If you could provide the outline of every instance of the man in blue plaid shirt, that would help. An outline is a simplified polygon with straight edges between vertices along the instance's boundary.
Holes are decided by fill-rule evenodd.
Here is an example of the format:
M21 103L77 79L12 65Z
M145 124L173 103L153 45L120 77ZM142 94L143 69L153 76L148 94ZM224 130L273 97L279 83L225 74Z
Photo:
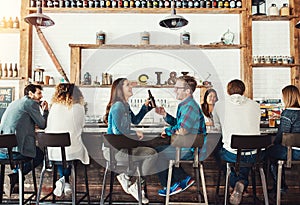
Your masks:
M165 129L161 134L162 138L170 137L174 134L184 135L189 134L202 134L206 135L206 130L204 117L198 103L193 99L193 93L196 89L197 83L194 77L188 76L182 76L178 78L174 87L174 90L176 94L176 99L181 101L178 107L177 111L176 118L167 113L163 107L156 108L156 112L164 117L164 119L170 126ZM166 196L166 190L168 174L168 163L170 159L175 159L175 155L176 151L175 147L163 145L156 148L156 149L159 154L157 166L159 172L158 175L160 182L164 189L159 190L158 194L162 196ZM173 169L172 182L170 191L170 195L174 195L183 191L190 187L195 181L180 167L174 167ZM181 148L181 159L185 160L189 160L193 159L193 154L194 150L191 148Z

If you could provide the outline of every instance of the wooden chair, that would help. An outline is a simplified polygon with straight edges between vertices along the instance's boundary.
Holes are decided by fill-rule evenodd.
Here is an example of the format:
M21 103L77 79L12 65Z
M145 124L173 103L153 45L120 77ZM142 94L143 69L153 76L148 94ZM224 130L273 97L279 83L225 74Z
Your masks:
M286 168L291 168L292 166L293 165L300 164L300 160L293 160L292 149L292 147L300 147L300 133L283 133L282 140L282 145L287 147L287 160L278 160L277 187L277 195L276 204L279 205L280 205L281 196L280 187L281 189L281 184L282 168L284 164Z
M37 197L36 204L39 204L39 202L44 200L52 195L52 203L55 203L55 196L53 193L53 191L45 196L40 200L45 171L53 168L53 190L57 179L57 165L62 165L65 169L70 165L72 166L71 174L72 186L72 204L79 204L85 197L90 205L90 200L88 182L87 169L87 165L84 165L84 169L85 187L86 188L85 192L78 192L76 187L77 183L77 162L80 160L72 160L66 161L66 153L65 148L71 145L70 137L69 133L49 133L39 132L35 135L37 136L38 144L44 151L45 155L43 166L41 173L40 182ZM59 147L61 150L61 154L62 158L61 161L53 161L49 160L47 147ZM82 194L83 196L77 200L77 194Z
M194 135L189 134L187 135L173 135L171 138L171 146L177 147L176 148L176 153L175 160L169 160L169 168L167 186L167 192L165 202L166 205L171 204L184 204L197 205L201 205L203 204L208 205L208 200L205 182L203 163L204 159L206 159L206 157L200 157L199 159L199 151L202 147L204 143L204 137L202 134ZM182 163L187 163L192 164L193 167L195 171L197 190L198 198L198 202L170 202L170 191L172 174L173 170L173 166L180 167L178 166ZM182 160L181 157L181 148L194 148L194 160ZM201 195L200 188L200 179L201 178L202 189L202 193ZM204 199L204 202L200 202L202 201L202 194Z
M139 162L133 163L132 160L132 149L141 146L142 141L137 140L137 135L131 136L121 135L107 134L103 135L104 139L103 142L105 147L108 147L110 151L110 160L106 162L106 167L103 178L103 183L101 197L100 204L103 205L109 196L109 204L112 205L112 199L114 179L117 171L121 169L127 168L127 172L128 174L132 173L133 174L136 169L137 174L138 194L138 205L142 205L142 201L141 180L141 175L140 164ZM116 152L122 149L128 149L128 162L122 162L116 161L115 156ZM110 171L110 182L109 193L105 198L106 187L106 183L108 171ZM147 192L145 189L145 193ZM145 187L146 190L146 186Z
M13 153L12 149L17 146L17 139L15 134L4 134L0 135L0 148L6 148L8 152L8 159L0 159L1 170L0 183L0 202L2 205L3 193L4 178L5 172L5 167L6 165L10 165L11 170L18 168L19 186L19 204L25 204L29 201L35 196L36 196L37 190L36 179L35 170L33 162L33 159L28 157L21 159L14 159L13 154L14 156L14 151ZM24 175L22 169L23 171L24 163L31 162L32 168L32 173L34 191L24 191ZM25 200L24 198L24 194L30 194L30 196Z
M255 173L258 169L261 179L265 204L267 205L269 204L268 197L266 179L264 172L263 165L264 167L263 155L262 150L266 149L270 145L272 144L272 135L232 135L231 142L231 146L233 149L237 149L237 158L235 163L227 162L226 180L225 191L225 195L224 204L228 204L227 203L229 184L229 178L232 167L238 175L239 173L240 167L251 167L251 172L252 184L254 204L256 204L257 197L256 196L256 182ZM251 152L251 154L256 154L256 161L252 163L246 163L241 161L241 157L243 154L247 154L247 152Z

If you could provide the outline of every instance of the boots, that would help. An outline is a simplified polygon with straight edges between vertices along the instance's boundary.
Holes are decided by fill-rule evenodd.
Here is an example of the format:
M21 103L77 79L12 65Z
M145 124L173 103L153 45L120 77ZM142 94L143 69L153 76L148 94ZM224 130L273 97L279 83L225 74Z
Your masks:
M274 193L275 192L276 194L277 184L277 176L278 168L277 164L273 163L270 166L270 171L273 181L274 179L273 188L270 190L269 191ZM286 193L287 189L288 191L288 186L286 185L285 178L285 169L286 168L282 167L282 171L281 184L281 191L282 193Z

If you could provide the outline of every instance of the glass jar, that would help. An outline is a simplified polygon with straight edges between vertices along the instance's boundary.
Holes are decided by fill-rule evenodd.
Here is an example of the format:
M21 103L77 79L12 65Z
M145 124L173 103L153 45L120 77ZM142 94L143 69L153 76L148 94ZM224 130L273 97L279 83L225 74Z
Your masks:
M277 6L275 5L277 4L271 4L271 5L268 9L268 15L273 16L278 16L279 15L279 11Z
M284 3L282 7L280 9L280 16L289 16L290 15L290 11L288 10L290 10L288 4L286 3Z

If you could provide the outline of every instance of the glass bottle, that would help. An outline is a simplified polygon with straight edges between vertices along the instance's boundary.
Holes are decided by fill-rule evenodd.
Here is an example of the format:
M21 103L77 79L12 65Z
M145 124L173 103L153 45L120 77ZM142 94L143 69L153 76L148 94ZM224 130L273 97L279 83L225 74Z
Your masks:
M16 17L13 23L13 28L18 29L19 27L19 21L18 17Z
M94 2L93 0L89 0L88 2L89 6L89 8L94 8L95 7Z
M217 8L217 1L216 0L212 0L211 3L211 7L213 8Z
M229 8L230 7L229 2L228 0L225 0L223 4L224 4L224 8Z
M3 76L2 74L3 77L8 77L8 73L7 64L6 62L5 64L3 72Z
M58 8L59 6L59 0L54 0L53 3L53 7L54 7Z
M153 8L158 8L159 7L158 2L158 0L153 0Z
M193 0L189 0L188 3L188 8L193 8L194 6L194 1Z
M129 5L130 8L135 8L135 4L134 0L130 0Z
M290 11L288 10L290 10L288 4L286 3L284 3L282 7L280 9L280 16L289 16L290 15Z
M8 77L13 77L13 72L12 63L10 63L10 66L8 72Z
M219 0L218 3L218 8L224 8L224 4L223 0Z
M277 6L275 5L277 4L271 4L271 5L268 9L268 15L273 16L278 16L279 15L279 11Z
M204 0L200 0L199 5L200 8L205 8L205 1Z
M230 0L229 4L230 8L236 8L236 1L234 0Z
M128 0L124 0L123 3L123 7L125 8L129 8L129 1Z
M106 0L105 4L106 8L111 8L112 6L111 1L110 0Z
M13 72L13 77L18 77L18 72L17 63L15 63L15 66Z
M0 79L2 76L2 63L0 63Z
M30 3L30 7L36 7L36 0L31 0Z
M140 8L141 6L141 1L139 0L135 0L135 6L136 8Z
M170 8L171 6L171 4L169 0L165 0L164 5L165 8Z
M186 0L182 0L182 8L188 8L188 1Z
M205 7L207 8L211 8L211 4L212 6L211 2L212 4L211 0L206 0L206 4Z
M13 28L13 22L12 17L9 17L9 19L7 23L7 27L9 28Z
M198 0L194 0L194 8L200 8L200 1Z
M153 8L153 4L152 0L147 0L147 8Z
M236 0L236 8L242 8L242 1L240 0Z

